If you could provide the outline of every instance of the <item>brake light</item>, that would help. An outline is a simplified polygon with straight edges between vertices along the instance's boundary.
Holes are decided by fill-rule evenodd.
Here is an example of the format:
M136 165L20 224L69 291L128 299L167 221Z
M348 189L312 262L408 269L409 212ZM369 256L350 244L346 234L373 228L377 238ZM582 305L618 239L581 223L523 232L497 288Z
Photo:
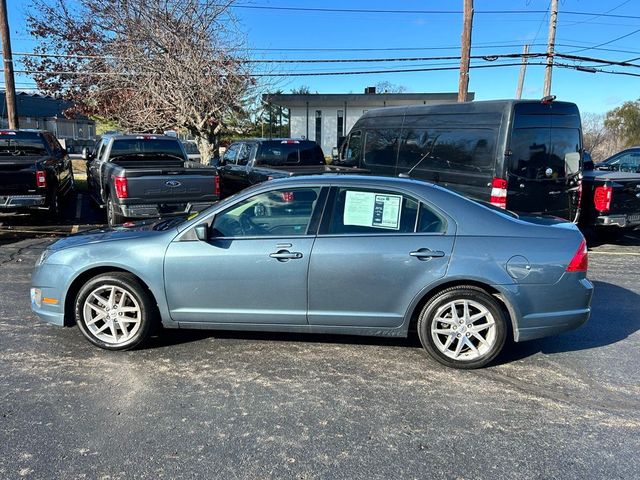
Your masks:
M114 177L114 182L115 190L117 198L121 199L128 198L128 183L126 177Z
M507 185L507 181L503 179L499 178L493 178L492 185L491 195L490 199L490 203L495 206L506 210Z
M44 171L36 171L36 183L37 187L42 188L46 188L47 184L46 177L46 172Z
M289 203L294 201L294 193L292 192L282 192L282 194L281 195L284 202Z
M600 212L606 212L610 210L613 188L608 185L596 187L594 193L594 205L596 210Z
M6 131L2 130L4 131L0 131L0 135L16 135L16 132L10 131Z
M219 196L220 194L220 178L217 174L214 178L214 195Z
M568 272L586 272L588 268L588 252L587 248L586 241L583 239L577 251L573 257L566 270Z
M284 140L280 142L282 143L280 144L299 144L299 141L295 140Z

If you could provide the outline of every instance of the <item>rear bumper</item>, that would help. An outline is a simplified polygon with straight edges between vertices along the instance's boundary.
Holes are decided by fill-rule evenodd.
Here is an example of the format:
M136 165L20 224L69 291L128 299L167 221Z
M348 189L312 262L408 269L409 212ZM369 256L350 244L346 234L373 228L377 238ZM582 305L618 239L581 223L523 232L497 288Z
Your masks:
M4 196L0 195L0 209L5 209L9 210L15 209L46 206L46 197L43 195L16 195Z
M628 215L600 215L596 217L595 222L595 226L616 227L623 227L621 228L629 227L640 226L640 214Z
M573 273L565 273L557 283L552 285L518 285L508 286L504 292L506 298L511 305L510 312L513 318L514 340L518 342L536 339L555 335L578 328L588 320L591 312L590 306L593 293L593 285L588 279L579 277L585 274Z
M116 205L121 215L128 218L152 218L162 216L182 215L201 211L216 203L213 201L211 202L183 203L173 204L151 204L129 205Z

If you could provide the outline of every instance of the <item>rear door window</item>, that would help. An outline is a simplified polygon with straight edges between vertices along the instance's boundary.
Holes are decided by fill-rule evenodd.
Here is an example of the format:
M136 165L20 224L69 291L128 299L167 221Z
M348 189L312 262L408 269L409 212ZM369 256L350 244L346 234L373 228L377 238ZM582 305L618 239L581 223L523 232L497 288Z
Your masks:
M523 178L536 180L564 178L568 174L576 173L573 165L576 154L580 152L580 133L578 129L562 128L553 129L547 128L518 128L513 131L511 142L511 158L510 169L511 173Z
M436 233L445 231L445 222L442 217L424 204L402 193L390 191L353 188L338 188L330 218L328 230L328 234L391 234L420 232L425 233Z
M47 155L47 150L43 138L39 135L35 133L9 132L5 133L0 131L0 156L19 156L42 155Z

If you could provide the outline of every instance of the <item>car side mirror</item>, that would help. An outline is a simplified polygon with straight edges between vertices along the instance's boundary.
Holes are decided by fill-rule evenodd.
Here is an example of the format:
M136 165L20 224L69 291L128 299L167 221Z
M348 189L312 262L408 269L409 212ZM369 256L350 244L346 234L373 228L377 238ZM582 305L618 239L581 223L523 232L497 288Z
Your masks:
M205 242L209 240L209 228L208 224L204 223L203 223L196 225L195 230L194 228L196 237L199 241L201 241Z
M85 146L82 150L82 159L87 161L90 160L91 156L91 154L88 148L86 147Z

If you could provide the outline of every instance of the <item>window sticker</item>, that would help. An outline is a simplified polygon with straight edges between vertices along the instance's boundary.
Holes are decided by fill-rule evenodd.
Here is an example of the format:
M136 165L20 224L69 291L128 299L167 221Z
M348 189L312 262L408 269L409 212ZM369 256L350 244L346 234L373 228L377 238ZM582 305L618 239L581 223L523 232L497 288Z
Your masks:
M402 199L402 195L387 195L368 192L346 191L343 225L350 225L399 230Z

